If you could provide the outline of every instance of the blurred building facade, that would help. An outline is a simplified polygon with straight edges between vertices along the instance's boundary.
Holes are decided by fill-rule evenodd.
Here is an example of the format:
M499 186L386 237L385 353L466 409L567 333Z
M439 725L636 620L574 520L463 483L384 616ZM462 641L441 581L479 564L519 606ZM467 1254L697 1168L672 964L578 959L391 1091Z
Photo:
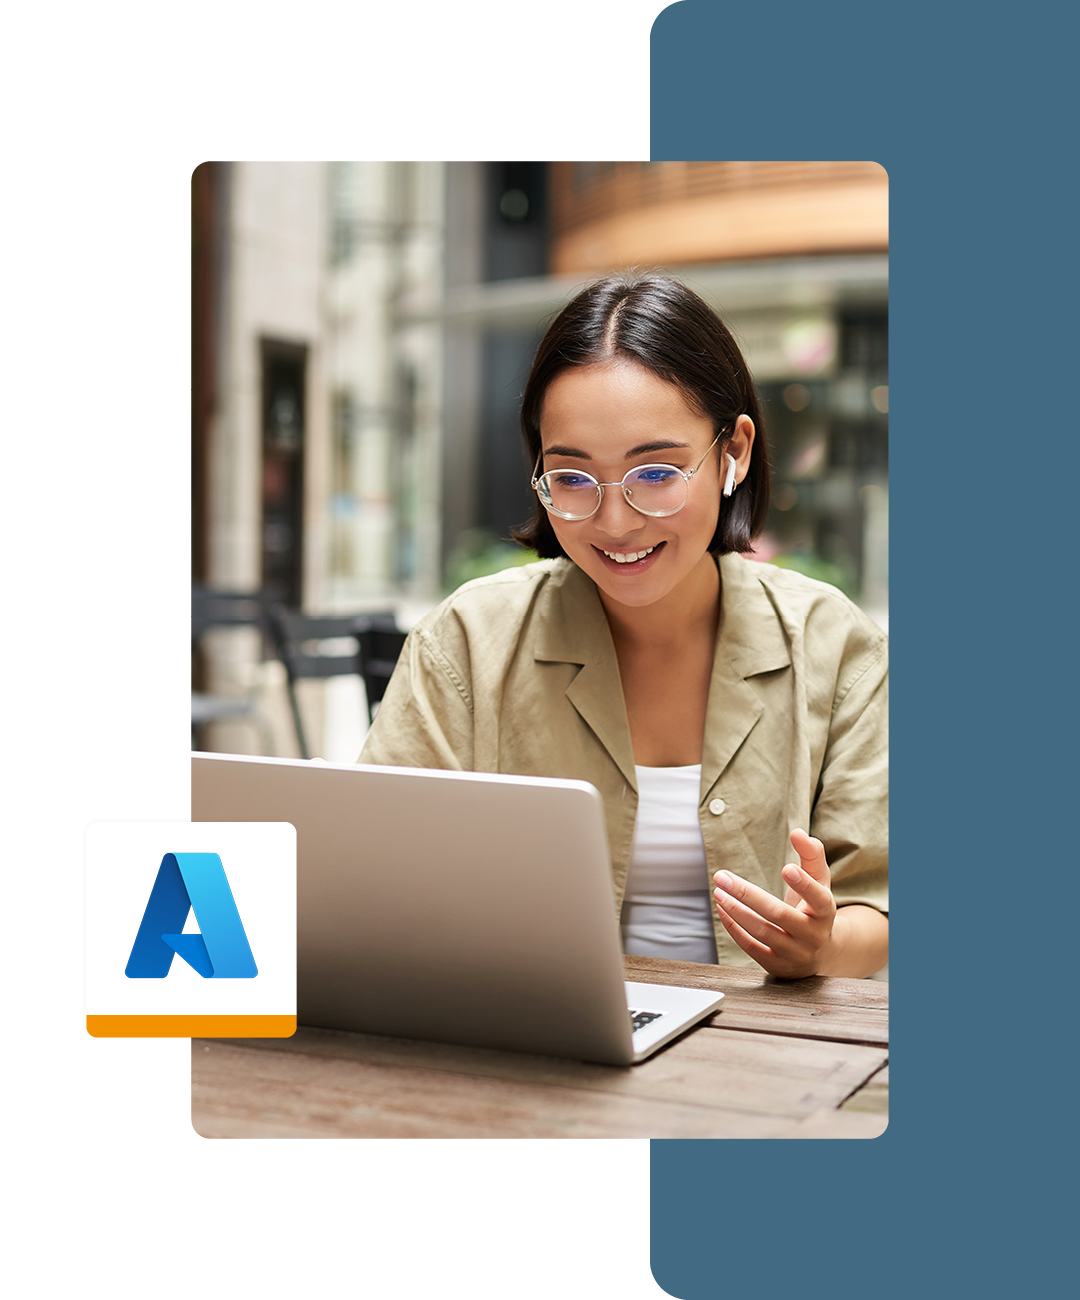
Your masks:
M547 321L585 281L629 266L675 273L717 308L739 338L762 394L776 473L774 510L757 553L837 582L883 623L887 618L887 176L876 163L795 162L206 163L193 176L193 578L214 586L265 590L288 605L322 611L399 606L406 622L463 578L517 558L506 535L534 506L518 435L517 404L531 358Z

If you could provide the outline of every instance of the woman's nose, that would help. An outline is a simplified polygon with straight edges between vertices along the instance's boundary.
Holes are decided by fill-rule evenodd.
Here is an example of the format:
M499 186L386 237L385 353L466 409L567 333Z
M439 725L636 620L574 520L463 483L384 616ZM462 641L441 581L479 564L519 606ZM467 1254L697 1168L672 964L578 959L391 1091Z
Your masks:
M603 496L593 520L601 530L611 536L621 536L637 530L645 521L645 517L631 506L624 494L620 484L603 487Z

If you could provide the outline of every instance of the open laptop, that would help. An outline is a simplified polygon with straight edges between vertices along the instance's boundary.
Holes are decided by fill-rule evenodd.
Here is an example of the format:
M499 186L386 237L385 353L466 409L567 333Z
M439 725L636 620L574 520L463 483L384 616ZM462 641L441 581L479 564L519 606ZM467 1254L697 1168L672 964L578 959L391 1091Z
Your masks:
M536 1053L623 1065L638 1062L720 1006L722 992L625 982L601 800L594 786L578 781L206 754L192 755L192 819L196 821L289 821L297 830L298 1020L301 1024Z

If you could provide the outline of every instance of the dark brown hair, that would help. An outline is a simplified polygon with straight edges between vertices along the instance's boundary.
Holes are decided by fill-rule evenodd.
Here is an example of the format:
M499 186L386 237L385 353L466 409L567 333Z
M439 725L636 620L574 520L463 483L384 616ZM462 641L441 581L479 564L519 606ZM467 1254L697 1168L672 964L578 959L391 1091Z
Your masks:
M718 444L721 455L740 414L750 416L756 431L749 471L731 498L725 498L709 549L715 555L752 550L751 543L764 526L769 502L770 468L759 400L749 371L733 336L715 312L695 293L674 278L649 273L606 277L583 290L554 319L539 347L521 399L521 427L531 470L541 451L540 417L548 386L565 370L622 357L633 360L658 377L676 386L693 411L712 420L715 434L725 429L727 436ZM515 540L549 559L565 554L538 498L534 518L511 533Z

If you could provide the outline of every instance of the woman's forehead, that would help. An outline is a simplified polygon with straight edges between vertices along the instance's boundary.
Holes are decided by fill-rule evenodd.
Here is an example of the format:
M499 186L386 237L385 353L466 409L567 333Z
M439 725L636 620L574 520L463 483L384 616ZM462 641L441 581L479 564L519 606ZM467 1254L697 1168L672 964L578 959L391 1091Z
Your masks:
M541 410L540 424L544 452L600 458L629 457L682 447L694 449L703 436L706 446L713 435L711 420L693 411L679 389L634 362L621 361L568 369L556 377L548 387Z

